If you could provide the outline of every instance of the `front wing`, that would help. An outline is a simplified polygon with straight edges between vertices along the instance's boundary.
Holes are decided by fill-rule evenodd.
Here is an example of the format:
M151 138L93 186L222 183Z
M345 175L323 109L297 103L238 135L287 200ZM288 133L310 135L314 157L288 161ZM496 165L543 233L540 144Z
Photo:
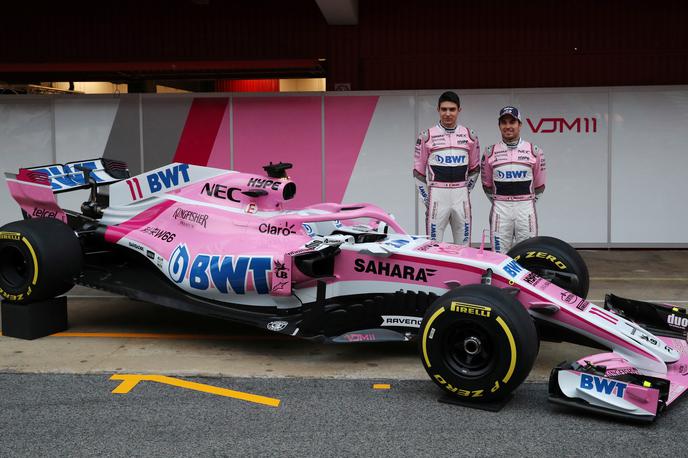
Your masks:
M669 406L680 399L688 390L688 344L686 340L686 330L675 323L685 323L686 310L666 304L655 304L621 298L612 295L606 297L605 308L629 319L646 329L651 330L657 335L661 335L664 342L679 352L680 356L676 362L668 364L666 373L660 374L642 373L621 356L613 352L589 356L572 363L564 362L552 370L549 381L549 402L623 419L651 422Z

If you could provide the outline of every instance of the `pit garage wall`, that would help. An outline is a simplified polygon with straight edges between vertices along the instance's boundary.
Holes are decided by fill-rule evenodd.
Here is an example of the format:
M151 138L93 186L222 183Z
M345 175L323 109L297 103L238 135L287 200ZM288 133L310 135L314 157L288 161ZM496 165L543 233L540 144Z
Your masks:
M0 165L3 171L15 171L21 167L105 156L126 161L133 173L150 170L175 160L258 173L267 162L293 162L292 178L297 182L298 192L290 207L324 201L371 202L388 209L409 232L423 233L423 206L417 200L410 172L416 133L437 122L436 101L440 90L289 95L160 95L0 97ZM688 165L682 139L688 120L688 86L669 87L487 90L458 91L463 102L460 122L478 132L482 148L499 140L496 115L499 108L510 103L520 107L524 117L522 137L540 145L547 156L548 188L538 204L541 234L556 236L583 247L688 247L688 217L683 199L683 181ZM483 229L488 229L489 204L479 185L472 194L473 244L480 242ZM4 185L0 189L0 223L21 218ZM60 203L75 210L88 194L84 191L60 195Z

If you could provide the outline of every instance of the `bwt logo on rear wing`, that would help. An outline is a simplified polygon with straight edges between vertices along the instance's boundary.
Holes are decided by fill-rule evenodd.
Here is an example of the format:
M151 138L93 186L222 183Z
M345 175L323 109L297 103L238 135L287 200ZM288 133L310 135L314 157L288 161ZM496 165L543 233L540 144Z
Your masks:
M129 177L129 172L126 163L104 158L81 161L76 161L63 164L56 164L20 169L20 176L26 178L22 181L32 181L43 185L46 175L54 194L89 187L88 177L98 185L110 184Z
M110 189L110 206L125 205L143 200L155 195L183 187L191 183L225 174L237 172L208 167L179 163L172 164L144 173L115 184Z

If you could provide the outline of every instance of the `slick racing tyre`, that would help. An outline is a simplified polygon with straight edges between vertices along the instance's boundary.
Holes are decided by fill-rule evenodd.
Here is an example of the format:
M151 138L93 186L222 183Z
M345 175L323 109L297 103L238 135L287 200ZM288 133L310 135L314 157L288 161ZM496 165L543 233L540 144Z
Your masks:
M584 260L574 248L562 240L545 236L539 236L522 241L509 250L507 254L528 270L550 281L556 285L582 298L586 298L589 290L589 272Z
M539 344L535 326L526 309L511 295L494 286L482 285L471 285L453 289L436 300L426 313L419 333L421 360L431 379L446 392L466 401L477 402L488 402L503 398L519 386L529 373L536 358Z
M73 287L73 280L81 270L82 254L80 243L75 233L70 227L60 221L50 218L39 218L10 223L0 228L0 299L8 302L19 303L33 302L61 295Z

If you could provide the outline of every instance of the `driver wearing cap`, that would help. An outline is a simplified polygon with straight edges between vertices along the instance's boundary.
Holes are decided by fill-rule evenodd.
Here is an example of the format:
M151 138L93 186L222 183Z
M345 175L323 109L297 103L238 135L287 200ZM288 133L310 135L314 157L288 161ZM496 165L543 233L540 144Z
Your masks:
M538 228L535 202L545 188L546 171L543 151L537 146L520 138L521 116L517 107L507 106L499 111L499 125L502 141L487 148L481 162L481 175L484 192L492 202L490 217L490 235L493 251L506 253L512 246L523 240L537 236Z

